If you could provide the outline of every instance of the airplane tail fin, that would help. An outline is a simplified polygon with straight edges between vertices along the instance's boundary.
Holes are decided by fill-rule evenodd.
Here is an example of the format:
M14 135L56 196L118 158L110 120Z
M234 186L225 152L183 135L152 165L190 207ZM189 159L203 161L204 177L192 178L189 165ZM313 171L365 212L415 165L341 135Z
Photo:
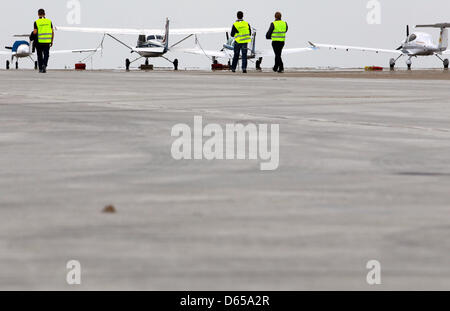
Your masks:
M166 19L165 32L164 41L163 41L165 45L165 50L167 51L169 48L169 24L170 22L168 18Z

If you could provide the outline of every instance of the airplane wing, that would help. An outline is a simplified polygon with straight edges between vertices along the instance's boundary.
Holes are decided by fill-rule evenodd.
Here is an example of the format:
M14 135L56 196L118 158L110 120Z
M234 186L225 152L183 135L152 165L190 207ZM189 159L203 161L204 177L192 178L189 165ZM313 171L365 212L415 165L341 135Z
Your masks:
M86 49L68 50L62 50L50 51L50 54L62 54L79 53L85 53L101 51L102 49L103 48L99 48L95 49Z
M175 51L179 51L184 53L200 55L204 55L210 57L222 58L227 59L233 58L234 51L223 51L203 50L197 46L196 48L184 48L174 49ZM303 52L314 51L315 49L311 47L305 48L299 48L283 49L283 55L301 53ZM262 57L275 56L273 50L267 50L263 51L256 51L256 57Z
M149 34L156 35L164 35L166 30L160 29L137 29L115 28L95 28L73 27L55 27L56 30L63 31L73 32L92 33L108 34L123 35L145 35ZM224 33L230 30L227 28L188 28L184 29L170 29L170 34L175 35L205 34Z
M170 34L177 35L181 35L200 34L212 34L223 33L221 34L231 31L227 28L223 27L224 28L196 28L176 29L172 29L170 30Z
M321 44L317 44L309 42L312 48L317 49L321 49L321 48L333 50L339 50L352 51L350 50L366 52L383 53L388 53L400 55L400 54L404 54L401 50L397 50L379 49L362 47L350 46L335 45Z
M283 55L294 54L312 51L317 50L312 47L309 47L305 48L293 48L283 49ZM257 57L262 57L275 56L273 50L267 50L263 51L256 51L256 53L255 53Z
M179 48L171 49L171 51L177 51L190 54L202 55L211 57L222 58L228 59L233 57L233 55L223 51L203 50L197 47L198 48Z

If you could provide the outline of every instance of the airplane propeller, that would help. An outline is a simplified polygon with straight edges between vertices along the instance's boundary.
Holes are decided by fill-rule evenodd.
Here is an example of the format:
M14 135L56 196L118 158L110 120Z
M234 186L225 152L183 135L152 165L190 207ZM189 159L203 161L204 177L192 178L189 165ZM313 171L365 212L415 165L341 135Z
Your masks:
M409 26L408 24L406 27L406 38L405 43L408 42L408 39L410 35L410 31ZM400 50L402 49L404 45L403 44L396 49L396 50Z

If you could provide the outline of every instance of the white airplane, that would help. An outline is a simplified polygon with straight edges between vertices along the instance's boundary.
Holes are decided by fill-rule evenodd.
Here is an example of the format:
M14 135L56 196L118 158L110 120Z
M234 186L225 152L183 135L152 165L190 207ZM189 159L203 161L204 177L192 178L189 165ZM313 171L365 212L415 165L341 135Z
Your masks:
M196 39L196 44L195 48L189 49L182 49L183 52L193 54L206 56L213 59L212 60L215 64L218 58L227 59L229 64L234 56L234 48L235 38L229 37L229 33L226 31L227 42L223 46L223 47L220 51L208 50L203 50ZM257 32L256 29L252 29L252 40L249 46L248 52L248 60L256 59L256 69L261 71L261 64L264 57L274 57L275 55L272 49L268 50L256 50L256 36ZM293 48L283 49L283 55L288 54L292 54L310 51L316 50L312 47L307 47L305 48Z
M381 53L389 53L399 55L395 58L390 58L390 68L393 70L398 59L402 57L407 57L406 64L409 70L411 69L413 57L422 56L435 56L441 60L445 69L448 69L450 60L441 58L442 55L449 55L450 51L448 49L448 27L450 27L450 23L438 23L440 24L424 25L418 25L415 27L440 28L440 36L438 45L434 43L431 34L420 32L409 33L409 25L407 28L406 38L399 47L395 50L370 48L350 46L333 45L323 44L317 44L309 42L312 47L316 49L325 48L332 50L342 50L349 51L353 50L357 51Z
M10 68L10 64L14 62L16 58L15 67L17 70L19 67L19 58L28 58L34 63L34 67L37 71L38 63L34 59L35 53L33 53L31 45L29 41L21 40L17 40L19 41L15 41L13 45L9 47L5 47L8 51L0 51L0 55L5 55L10 57L12 59L6 61L6 69L9 70ZM50 55L60 54L81 53L96 52L102 49L99 48L97 49L89 49L67 50L62 50L50 51ZM29 35L16 35L13 37L29 37Z
M133 53L139 54L139 57L132 61L126 58L126 68L129 69L130 64L142 58L146 59L145 65L149 65L148 60L150 58L160 57L165 59L174 64L176 70L178 66L178 60L171 61L163 55L170 51L176 46L190 37L199 34L208 34L221 33L225 32L228 28L205 28L183 29L174 29L170 30L170 34L175 35L186 35L183 39L170 46L169 45L169 19L166 19L166 23L165 30L155 29L124 29L102 28L61 27L55 27L55 29L62 31L67 31L89 33L98 33L107 35L126 47ZM112 35L138 35L137 47L131 47L114 36Z

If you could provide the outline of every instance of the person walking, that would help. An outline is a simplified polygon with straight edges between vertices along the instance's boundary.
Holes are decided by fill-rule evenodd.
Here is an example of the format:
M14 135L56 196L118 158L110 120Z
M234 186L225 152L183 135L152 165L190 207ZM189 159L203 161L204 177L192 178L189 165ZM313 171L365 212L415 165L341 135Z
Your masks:
M235 73L239 60L240 55L242 51L242 67L243 73L247 73L247 61L248 45L251 41L251 27L248 22L243 20L244 14L241 10L237 14L237 21L233 25L231 32L231 37L235 37L234 50L234 54L231 71Z
M37 53L39 72L42 73L46 73L49 58L50 50L53 44L54 36L53 26L51 20L46 18L46 14L44 9L38 9L38 16L39 18L35 21L33 34L37 37L36 49Z
M266 39L272 40L272 45L275 56L275 65L272 71L281 73L284 72L284 65L282 59L282 52L285 45L286 38L286 34L288 30L288 25L285 21L281 20L282 16L281 12L275 12L275 21L271 23L270 27L266 35Z

